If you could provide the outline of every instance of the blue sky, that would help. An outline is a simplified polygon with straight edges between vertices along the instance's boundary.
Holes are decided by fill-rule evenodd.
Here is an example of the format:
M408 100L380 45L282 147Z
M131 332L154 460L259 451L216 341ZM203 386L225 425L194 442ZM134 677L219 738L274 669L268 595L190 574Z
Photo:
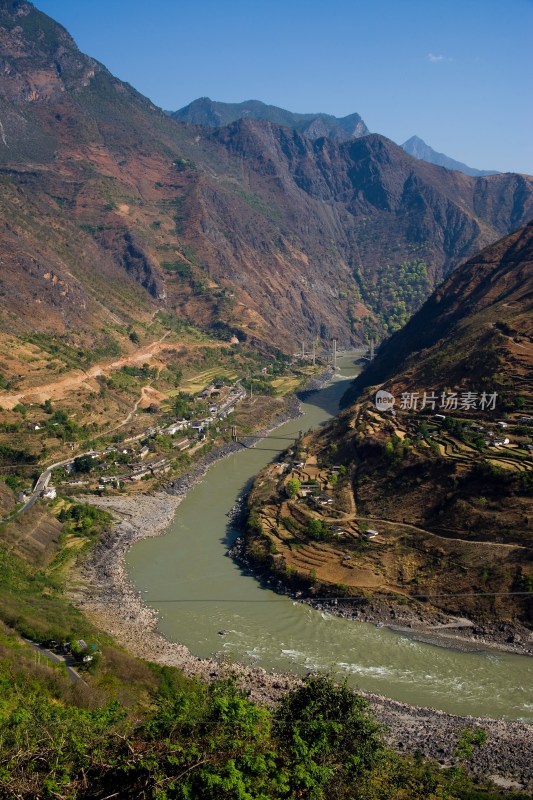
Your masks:
M36 0L36 6L66 26L80 47L163 108L176 110L201 95L228 102L255 98L299 112L321 111L341 116L357 111L372 131L381 133L400 143L416 133L435 149L475 167L533 174L533 0L329 0L139 0Z

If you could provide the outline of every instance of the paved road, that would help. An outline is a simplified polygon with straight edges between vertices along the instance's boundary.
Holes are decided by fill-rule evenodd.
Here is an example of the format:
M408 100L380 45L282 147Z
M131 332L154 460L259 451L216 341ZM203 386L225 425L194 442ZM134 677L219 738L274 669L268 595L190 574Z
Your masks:
M22 636L24 642L32 649L45 657L54 663L59 663L65 665L67 673L73 682L79 682L86 683L75 669L71 665L74 661L72 657L59 655L44 647Z
M86 455L93 455L96 451L92 450L85 453L78 454L67 459L51 465L44 470L39 477L29 498L20 508L4 519L0 520L0 524L8 522L31 508L39 497L41 492L47 487L53 470L67 465L71 463L77 458Z

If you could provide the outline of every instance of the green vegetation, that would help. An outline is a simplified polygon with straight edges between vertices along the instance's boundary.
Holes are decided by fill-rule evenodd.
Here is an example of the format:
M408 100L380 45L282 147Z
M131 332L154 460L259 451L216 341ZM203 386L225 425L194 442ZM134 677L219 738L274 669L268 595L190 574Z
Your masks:
M181 278L185 280L189 280L192 276L192 271L191 266L188 262L184 261L178 261L174 262L162 262L161 265L164 269L168 270L179 276Z
M408 456L410 452L410 441L406 438L402 440L399 436L393 434L384 446L385 455L392 465L396 465Z
M144 381L154 380L158 374L157 368L152 368L146 363L141 366L130 366L126 365L121 368L121 372L125 375L136 378L140 378Z
M307 528L307 533L310 538L321 541L332 538L332 533L328 525L324 522L316 518L313 518L309 520Z
M182 157L177 157L179 158L174 159L173 164L177 171L180 172L184 171L188 169L194 169L196 165L192 161L186 158Z
M464 443L473 447L480 452L486 450L486 437L480 433L470 430L469 425L459 420L449 416L447 416L443 423L443 427L452 435Z
M532 471L518 472L499 467L483 459L472 465L471 469L462 477L459 483L462 492L469 495L479 495L481 490L493 498L516 495L532 496L533 492L533 475Z
M109 331L103 330L99 337L99 341L90 349L78 347L71 343L74 333L70 337L36 332L20 337L22 341L31 343L50 355L64 362L68 367L77 369L87 367L104 358L121 356L122 352L117 342Z
M73 463L74 471L80 473L89 473L93 468L95 464L93 460L90 455L84 455L75 458Z
M62 441L75 441L86 438L89 434L87 427L78 425L74 420L70 418L66 410L56 410L51 415L49 419L44 422L43 427L48 434Z
M60 512L58 518L60 522L64 523L64 533L72 533L82 536L97 537L112 521L112 516L107 512L92 505L85 503L75 503L67 508L63 508Z
M287 481L286 487L287 495L291 498L295 498L299 494L301 487L301 482L296 478L292 478Z
M165 380L175 387L177 387L181 384L183 376L183 372L181 368L177 365L168 363L166 369L161 374L162 379Z
M5 797L32 798L101 798L113 796L120 786L120 797L195 800L298 800L384 800L403 797L412 800L453 800L498 797L475 787L458 767L444 772L420 760L396 756L383 747L379 728L369 715L367 704L344 685L335 686L327 676L309 677L301 687L288 693L276 710L257 707L229 680L208 684L186 679L170 668L147 667L113 651L103 652L129 674L148 695L141 710L138 696L126 704L117 701L91 678L90 686L72 686L61 670L31 661L25 650L6 634L0 636L0 791Z
M68 548L61 549L48 569L33 567L0 542L0 620L21 634L37 642L43 642L53 639L59 641L71 638L73 634L93 637L94 629L76 608L65 600L62 583L53 568L63 560L61 556L70 554ZM106 512L84 503L77 503L61 511L59 517L64 526L61 536L61 543L70 532L86 540L87 544L94 540L111 521L110 515Z
M413 313L418 309L430 293L431 286L426 265L420 260L393 266L388 265L377 266L371 279L360 269L356 269L354 275L358 289L356 298L373 310L379 321L378 325L367 317L364 322L368 337L388 335L404 326Z
M272 222L277 222L280 218L280 213L274 204L268 202L260 195L256 193L249 193L239 187L233 187L234 193L252 209L260 214L268 220Z
M251 391L257 394L266 395L275 395L275 390L267 376L260 376L262 377L245 378L241 381L242 385L247 391Z
M34 641L43 642L54 639L59 641L70 638L73 632L77 632L81 635L87 635L93 630L77 609L65 602L61 585L55 577L43 570L33 570L17 555L0 545L0 618L3 622Z
M0 444L0 466L12 466L18 464L33 464L37 461L36 457L24 450L11 447L8 445Z
M81 223L79 227L86 233L92 236L96 236L100 232L106 229L106 226L100 224L96 225L93 224ZM105 209L108 210L110 209Z

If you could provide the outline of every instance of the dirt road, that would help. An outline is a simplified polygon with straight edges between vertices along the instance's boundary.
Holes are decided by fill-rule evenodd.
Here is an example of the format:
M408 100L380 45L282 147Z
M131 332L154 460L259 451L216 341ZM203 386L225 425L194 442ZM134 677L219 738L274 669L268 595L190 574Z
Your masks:
M207 346L205 342L165 342L170 332L166 332L163 337L138 351L111 362L99 362L86 371L81 369L74 370L52 382L28 388L16 394L8 394L0 393L0 408L10 410L20 403L41 403L48 399L55 400L62 400L71 392L83 387L92 392L95 388L89 382L102 375L106 375L125 366L140 363L150 362L161 349L194 349ZM226 344L225 342L210 342L209 346L220 347Z

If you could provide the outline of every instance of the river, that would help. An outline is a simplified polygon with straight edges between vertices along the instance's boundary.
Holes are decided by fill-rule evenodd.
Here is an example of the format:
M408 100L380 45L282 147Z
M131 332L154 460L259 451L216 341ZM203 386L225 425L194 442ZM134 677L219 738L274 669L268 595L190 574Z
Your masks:
M303 405L303 416L284 424L252 449L242 450L214 464L178 507L174 520L164 535L139 541L127 554L128 575L146 603L159 612L159 629L169 640L184 643L196 657L218 656L279 671L304 675L311 670L329 670L339 677L345 677L352 687L378 693L406 703L437 708L451 713L533 721L533 658L495 651L467 652L420 643L406 635L365 623L350 621L324 613L263 588L253 577L244 573L226 554L237 534L226 516L250 479L280 452L290 445L300 430L306 431L324 423L337 411L340 399L356 372L352 354L343 354L339 359L340 372L326 388L312 394Z

